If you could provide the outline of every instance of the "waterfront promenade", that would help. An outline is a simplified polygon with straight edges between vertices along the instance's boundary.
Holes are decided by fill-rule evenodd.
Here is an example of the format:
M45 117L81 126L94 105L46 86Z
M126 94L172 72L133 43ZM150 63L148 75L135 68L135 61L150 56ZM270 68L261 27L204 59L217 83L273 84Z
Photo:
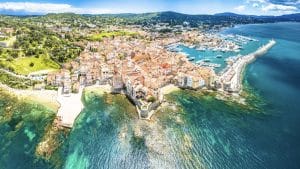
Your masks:
M244 68L250 63L252 62L258 57L263 55L276 44L276 41L274 40L270 40L267 44L261 47L254 52L247 55L239 58L227 69L227 71L220 75L220 78L223 84L223 90L234 92L240 92L242 88L242 76Z

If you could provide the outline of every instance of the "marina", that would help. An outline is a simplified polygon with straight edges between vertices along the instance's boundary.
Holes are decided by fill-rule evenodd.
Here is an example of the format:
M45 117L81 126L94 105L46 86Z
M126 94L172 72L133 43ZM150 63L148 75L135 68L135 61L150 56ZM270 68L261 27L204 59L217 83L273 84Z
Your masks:
M267 51L276 43L274 40L270 40L267 44L256 48L256 51L252 51L248 49L244 51L244 46L250 46L249 49L255 49L254 44L258 42L256 39L244 36L238 35L219 35L224 39L238 44L238 49L240 50L235 49L229 53L227 48L222 47L214 48L196 47L196 50L190 46L186 46L180 45L176 46L176 50L183 54L187 57L187 60L201 67L208 67L214 69L218 75L216 83L216 87L229 92L237 92L237 93L241 91L241 75L245 66L252 61L257 57L264 54ZM212 51L209 56L205 53ZM218 53L221 52L222 54ZM201 49L201 51L198 50Z
M196 63L200 66L203 66L215 68L220 68L221 66L221 64L213 63L211 63L205 62L201 60L202 61Z
M173 52L178 52L186 56L189 61L199 66L209 67L214 69L218 74L225 69L226 69L227 65L233 63L235 59L243 55L246 55L253 52L265 41L259 41L251 37L238 35L228 34L224 33L220 33L214 36L210 35L207 36L214 37L219 37L227 41L227 42L231 42L237 44L236 48L229 49L229 46L226 46L225 43L217 47L201 45L202 46L196 45L186 45L183 43L178 43L167 46L167 49Z

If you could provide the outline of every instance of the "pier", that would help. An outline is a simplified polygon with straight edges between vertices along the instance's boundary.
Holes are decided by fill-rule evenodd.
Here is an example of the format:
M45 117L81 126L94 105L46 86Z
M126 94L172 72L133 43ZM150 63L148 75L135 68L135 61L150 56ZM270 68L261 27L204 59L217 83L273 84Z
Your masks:
M219 83L221 84L220 86L224 91L233 92L240 92L242 87L242 75L243 71L247 64L251 63L252 62L258 57L263 55L276 44L276 41L274 40L270 40L267 44L261 47L254 52L244 56L239 57L224 73L219 76Z
M82 101L81 102L81 98L83 91L84 87L80 87L79 92L77 93L64 94L63 91L63 87L59 87L58 92L57 100L60 105L60 107L58 111L57 116L60 120L60 125L64 127L72 128L75 121L78 115L79 115L83 108L84 107Z

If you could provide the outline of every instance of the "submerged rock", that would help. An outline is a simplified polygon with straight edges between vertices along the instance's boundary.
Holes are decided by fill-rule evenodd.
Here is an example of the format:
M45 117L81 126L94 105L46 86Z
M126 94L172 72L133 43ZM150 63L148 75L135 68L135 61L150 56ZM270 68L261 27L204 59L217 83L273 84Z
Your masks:
M53 123L48 126L45 131L45 133L39 144L37 145L35 153L37 156L42 158L46 160L49 160L54 152L55 151L57 150L62 143L64 141L61 141L60 137L62 133L68 133L69 131L70 130L60 126L58 118L54 119Z

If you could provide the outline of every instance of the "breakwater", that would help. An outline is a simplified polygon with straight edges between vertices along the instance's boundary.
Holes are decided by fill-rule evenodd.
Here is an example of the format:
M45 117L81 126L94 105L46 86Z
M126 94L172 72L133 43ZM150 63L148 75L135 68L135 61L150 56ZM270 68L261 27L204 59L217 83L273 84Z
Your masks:
M241 91L242 87L242 74L244 70L244 69L248 64L252 62L258 57L263 55L276 44L276 40L271 40L265 45L264 45L258 49L254 52L244 56L242 56L236 59L227 69L227 70L218 77L216 78L218 79L216 83L219 84L216 86L222 90L230 92L235 92L239 93Z

